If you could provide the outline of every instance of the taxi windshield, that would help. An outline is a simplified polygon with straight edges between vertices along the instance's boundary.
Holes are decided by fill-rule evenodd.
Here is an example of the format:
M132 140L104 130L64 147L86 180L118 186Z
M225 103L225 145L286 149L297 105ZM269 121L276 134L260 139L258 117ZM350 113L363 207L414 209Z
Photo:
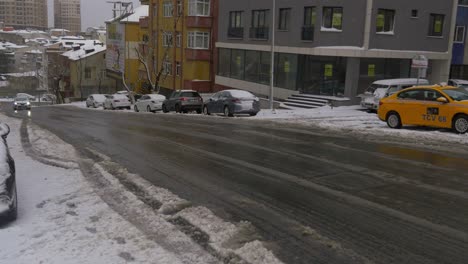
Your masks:
M467 91L464 89L448 89L446 90L443 91L453 100L456 101L463 101L468 100L468 91Z

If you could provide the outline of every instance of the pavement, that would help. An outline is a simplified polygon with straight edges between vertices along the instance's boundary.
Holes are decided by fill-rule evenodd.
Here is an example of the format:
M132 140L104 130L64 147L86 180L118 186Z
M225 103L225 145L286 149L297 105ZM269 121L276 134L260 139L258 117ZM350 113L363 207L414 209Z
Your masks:
M25 112L14 113L6 109L8 115L28 120L56 134L83 155L89 155L86 150L90 148L105 155L130 172L139 175L151 184L167 189L194 204L207 207L222 219L232 222L247 221L253 225L256 234L279 259L285 263L466 263L468 256L466 248L468 241L468 164L466 156L447 151L401 144L395 139L381 142L321 128L268 121L172 114L153 114L88 110L69 106L35 107L29 115Z

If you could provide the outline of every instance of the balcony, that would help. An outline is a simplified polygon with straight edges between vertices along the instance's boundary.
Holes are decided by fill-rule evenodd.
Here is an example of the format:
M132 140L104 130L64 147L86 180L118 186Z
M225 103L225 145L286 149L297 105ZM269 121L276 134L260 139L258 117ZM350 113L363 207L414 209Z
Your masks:
M314 39L314 27L310 26L305 26L303 27L302 28L302 32L301 39L304 41L313 41Z
M228 38L235 39L243 39L244 35L244 29L243 27L233 28L229 27L231 28L228 28Z
M211 50L197 49L192 49L186 48L185 51L185 56L187 60L194 61L210 61L211 59Z
M192 28L212 28L213 24L213 19L212 17L204 16L187 16L186 19L186 23L187 27Z
M262 40L268 40L269 36L269 28L267 27L253 27L251 28L250 29L250 37L251 39Z

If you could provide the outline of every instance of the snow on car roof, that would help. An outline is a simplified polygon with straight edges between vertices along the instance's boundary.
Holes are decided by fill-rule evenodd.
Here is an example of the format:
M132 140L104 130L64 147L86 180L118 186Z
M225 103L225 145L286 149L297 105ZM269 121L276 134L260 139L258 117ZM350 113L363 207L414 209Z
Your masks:
M451 81L456 82L458 84L468 84L468 80L456 79L451 79Z
M256 96L251 93L247 91L241 90L225 90L225 91L230 93L233 97L254 97Z
M126 95L122 94L113 94L112 96L115 98L123 98L128 99L128 97Z
M412 83L416 84L418 80L415 78L401 78L399 79L389 79L376 81L372 84L386 85L403 84L412 84ZM425 79L420 79L419 82L421 84L429 84L429 82Z
M162 99L162 98L166 99L167 98L163 95L157 94L147 94L149 97L157 99Z

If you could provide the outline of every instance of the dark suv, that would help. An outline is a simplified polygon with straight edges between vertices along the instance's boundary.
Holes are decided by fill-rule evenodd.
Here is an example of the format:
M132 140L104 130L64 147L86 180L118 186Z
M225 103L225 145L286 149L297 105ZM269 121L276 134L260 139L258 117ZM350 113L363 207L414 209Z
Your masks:
M181 112L186 113L190 111L195 111L200 114L202 112L203 100L199 93L197 91L189 90L181 90L179 91L174 91L169 98L165 100L162 106L162 110L166 113L172 111L179 113Z
M10 131L9 126L3 123L0 123L0 181L0 224L4 221L11 221L16 219L17 215L17 196L16 187L15 168L15 164L13 159L10 155L6 139Z

